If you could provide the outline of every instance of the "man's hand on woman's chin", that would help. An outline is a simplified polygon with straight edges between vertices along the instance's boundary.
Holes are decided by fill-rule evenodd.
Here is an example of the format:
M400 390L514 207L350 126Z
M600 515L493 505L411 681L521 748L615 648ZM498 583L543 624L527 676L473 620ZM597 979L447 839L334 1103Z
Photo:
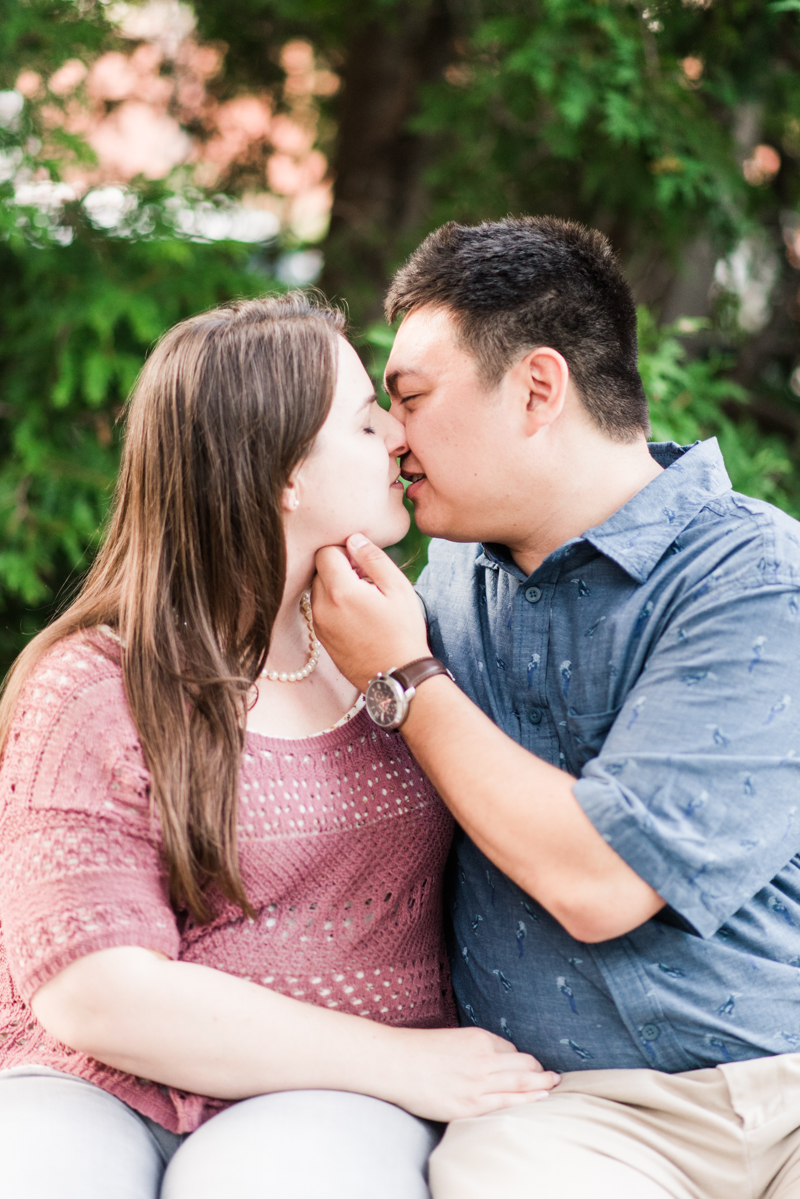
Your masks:
M317 574L312 589L313 616L318 637L342 673L362 691L375 674L428 655L429 651L422 608L409 581L385 553L360 533L348 538L346 552L340 547L324 547L316 555Z

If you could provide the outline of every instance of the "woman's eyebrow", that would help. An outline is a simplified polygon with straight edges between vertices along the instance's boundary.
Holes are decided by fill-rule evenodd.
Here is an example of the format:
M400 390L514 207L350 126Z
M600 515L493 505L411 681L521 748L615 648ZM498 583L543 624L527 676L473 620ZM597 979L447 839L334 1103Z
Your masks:
M374 392L366 398L361 406L358 411L361 411L377 401L378 399L376 392Z

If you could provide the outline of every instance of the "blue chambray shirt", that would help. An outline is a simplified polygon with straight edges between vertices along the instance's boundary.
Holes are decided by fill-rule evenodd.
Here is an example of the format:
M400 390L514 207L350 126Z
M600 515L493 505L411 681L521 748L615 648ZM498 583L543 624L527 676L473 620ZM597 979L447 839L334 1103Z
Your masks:
M673 444L651 445L651 454L666 470L605 523L559 547L527 578L502 547L434 542L418 587L428 606L432 651L449 665L461 687L515 742L578 777L573 792L594 825L626 862L666 900L667 908L629 934L601 944L580 944L459 832L450 871L451 959L461 1019L495 1031L554 1070L645 1067L674 1072L800 1049L800 525L776 508L733 492L715 440L683 449Z

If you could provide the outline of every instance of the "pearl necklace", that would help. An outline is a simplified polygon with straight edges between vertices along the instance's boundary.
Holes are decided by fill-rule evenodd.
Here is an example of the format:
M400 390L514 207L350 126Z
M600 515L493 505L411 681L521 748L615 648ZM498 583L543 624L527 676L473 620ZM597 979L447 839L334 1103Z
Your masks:
M309 657L304 667L299 671L289 673L285 672L269 671L265 668L261 673L261 677L265 677L270 681L274 681L294 683L306 678L317 668L322 644L316 638L312 615L310 591L306 591L302 595L300 601L300 607L308 627L309 639Z

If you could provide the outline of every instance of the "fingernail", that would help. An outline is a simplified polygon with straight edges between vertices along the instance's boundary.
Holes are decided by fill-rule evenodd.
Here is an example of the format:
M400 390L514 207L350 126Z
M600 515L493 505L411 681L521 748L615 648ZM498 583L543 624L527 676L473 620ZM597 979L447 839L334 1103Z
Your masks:
M348 545L355 549L361 548L369 543L367 537L360 533L356 533L348 538Z

